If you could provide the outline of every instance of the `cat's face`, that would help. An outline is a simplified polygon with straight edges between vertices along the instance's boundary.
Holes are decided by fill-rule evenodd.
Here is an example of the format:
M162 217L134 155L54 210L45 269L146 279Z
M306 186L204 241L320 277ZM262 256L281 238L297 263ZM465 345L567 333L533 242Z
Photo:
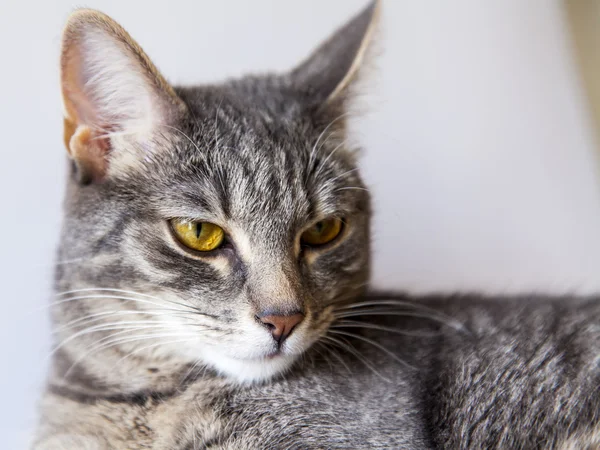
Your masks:
M355 160L345 138L345 109L349 86L371 30L375 8L373 4L293 72L281 76L251 77L210 87L171 89L125 32L105 16L89 11L78 12L68 23L63 46L63 90L66 108L65 137L74 164L68 189L64 224L57 279L60 300L53 310L61 339L72 339L61 349L76 366L131 359L155 367L157 360L188 367L210 367L237 381L262 381L285 371L328 330L335 304L355 297L364 289L368 276L369 250L369 198L357 172Z

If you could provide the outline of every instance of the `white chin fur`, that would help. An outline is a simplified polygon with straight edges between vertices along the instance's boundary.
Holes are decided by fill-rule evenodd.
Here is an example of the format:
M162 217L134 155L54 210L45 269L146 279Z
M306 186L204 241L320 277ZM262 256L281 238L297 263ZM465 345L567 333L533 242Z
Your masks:
M247 384L266 381L287 371L295 361L297 357L296 355L277 355L276 357L268 359L242 359L232 358L224 354L217 349L204 349L203 354L203 360L211 366L222 375L239 383Z

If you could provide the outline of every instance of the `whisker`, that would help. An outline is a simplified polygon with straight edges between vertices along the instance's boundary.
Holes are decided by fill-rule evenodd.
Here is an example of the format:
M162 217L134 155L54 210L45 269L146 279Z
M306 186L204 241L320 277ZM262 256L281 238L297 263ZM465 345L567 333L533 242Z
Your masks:
M185 133L181 130L173 126L168 125L164 123L161 123L162 126L172 129L178 132L184 136L196 149L200 154L201 152L201 151L198 145Z
M336 191L351 190L359 190L367 192L369 192L369 189L362 187L355 186L351 186L349 187L345 187L337 188Z
M434 321L450 327L459 331L468 332L460 322L429 314L419 312L407 311L376 309L361 311L357 310L349 312L334 313L334 316L338 319L351 317L374 316L393 316L412 317L426 319Z
M328 179L328 183L332 183L338 180L339 179L344 177L359 170L358 168L354 168L343 173L342 174L330 179Z
M343 342L339 339L334 338L327 335L322 337L322 338L343 349L351 353L352 354L377 376L388 383L392 382L387 378L379 373L372 363L365 357L361 354L346 341Z
M348 337L354 338L370 344L379 349L397 361L405 366L414 370L418 370L418 369L400 358L385 347L373 340L357 334L342 331L338 330L330 330L331 333L344 335Z
M340 355L331 347L326 346L326 344L320 341L316 344L321 344L324 348L327 351L339 361L349 374L351 374L351 371L349 367Z
M101 350L104 342L106 342L109 348L113 345L117 345L119 342L114 341L114 344L109 341L113 340L117 336L137 331L135 328L131 330L123 330L115 333L111 333L110 335L100 339L96 341L88 346L88 352L85 353L74 362L63 376L63 378L66 378L70 372L81 360L90 355L97 350L94 349ZM142 327L143 330L147 327Z
M98 347L91 349L78 358L63 375L64 379L68 378L71 371L84 359L88 357L92 354L98 351L107 349L117 345L152 339L161 339L165 337L183 337L187 335L180 333L174 333L158 334L154 334L142 335L143 336L136 335L108 342ZM195 335L187 336L190 340L197 336Z
M413 331L405 330L368 323L357 321L346 320L342 320L338 322L336 322L329 328L345 328L349 327L364 328L377 330L389 332L404 335L416 337L433 337L440 336L440 333L426 333L418 331Z
M134 291L117 288L90 287L89 287L87 288L74 289L55 293L55 297L59 297L72 294L77 294L83 292L115 292L122 293L130 295L134 295L160 301L162 301L162 299L158 297L147 294Z
M109 311L100 312L75 319L59 327L55 328L53 332L56 333L72 328L74 328L78 325L82 325L104 320L106 318L112 316L145 315L159 317L163 316L172 317L185 318L183 319L193 320L197 319L194 312L175 312L156 310L115 310Z
M71 297L53 302L43 308L58 306L58 305L75 301L97 299L110 299L124 301L128 301L135 302L143 304L148 304L161 307L165 311L174 311L185 312L185 309L177 308L166 308L162 305L158 303L143 299L132 297L119 296L105 295L86 295L82 296ZM188 308L188 311L193 311L199 314L202 314L197 311L193 307L186 305L181 305Z
M97 332L103 331L122 330L126 331L146 328L144 329L168 328L169 326L157 321L139 321L130 323L136 323L136 326L125 326L115 322L86 328L67 337L62 342L52 349L48 357L49 358L57 352L61 348L78 337ZM144 325L154 325L152 326L144 327ZM163 326L156 326L161 325Z
M320 341L318 341L314 347L314 350L321 356L323 360L327 362L332 373L335 373L334 367L331 361L327 356L327 355L320 351L320 350L317 345L321 345L325 350L328 350L324 343ZM314 360L313 363L314 365Z
M316 153L319 143L324 135L329 129L335 123L343 118L348 116L351 113L345 112L334 119L329 123L319 135L316 141L311 150L309 157L308 165L309 171L312 166L314 154Z
M343 147L346 143L345 139L342 142L335 147L321 163L317 169L314 173L313 178L316 178L321 172L331 157L337 152L339 148Z
M136 354L148 349L157 347L165 345L169 345L177 343L189 342L193 340L190 338L185 339L173 340L169 341L156 343L151 345L140 348L130 352L126 355L121 358L114 364L113 368L115 367L128 358Z
M54 295L58 297L67 295L93 291L106 292L116 292L135 296L139 296L159 301L173 304L184 307L184 308L193 310L200 314L205 315L209 317L216 318L216 316L208 314L203 312L198 308L188 304L185 304L171 300L164 299L154 296L147 294L129 290L125 290L116 288L84 288L80 289L72 290L60 292Z
M395 306L406 307L431 313L437 317L446 319L448 322L457 323L453 318L425 305L420 304L413 302L397 300L371 300L367 301L357 302L347 304L336 308L336 312L347 311L365 307L378 306ZM463 324L459 324L461 329Z
M122 321L105 323L85 328L73 334L66 338L52 350L48 356L48 359L61 348L78 337L93 333L104 331L122 330L126 331L130 330L145 329L168 329L172 327L172 325L161 321L152 321L149 320L145 321ZM209 329L209 326L205 326L205 329ZM196 324L200 326L202 324ZM146 325L152 325L150 326L144 326Z
M198 368L203 362L202 360L198 359L196 361L181 379L180 383L179 383L178 387L181 387L183 383L187 381L188 378L196 368Z
M171 326L171 325L159 320L135 320L131 321L122 321L102 323L100 324L85 328L76 334L81 333L85 331L95 331L103 328L109 326L119 326L140 325L153 324L160 325Z
M354 309L359 307L370 306L397 306L410 307L410 308L426 310L432 312L437 313L437 310L418 303L408 301L394 300L369 300L367 301L355 302L344 305L339 308L339 310L348 309Z
M451 317L433 308L418 303L398 300L370 300L368 301L356 302L342 306L343 307L336 308L337 311L343 311L365 307L378 306L397 306L413 308L413 309L428 312L438 317L443 318L450 322L457 324L461 329L464 326Z
M126 290L118 288L87 287L89 288L85 288L73 289L64 291L56 292L55 295L57 297L84 292L101 292L108 291L124 293L134 295L138 295L142 297L145 297L156 300L160 300L159 298L151 295L130 290Z
M215 124L214 129L215 149L218 150L219 148L219 141L218 126L218 122L220 111L220 109L223 99L222 97L221 99L215 113Z

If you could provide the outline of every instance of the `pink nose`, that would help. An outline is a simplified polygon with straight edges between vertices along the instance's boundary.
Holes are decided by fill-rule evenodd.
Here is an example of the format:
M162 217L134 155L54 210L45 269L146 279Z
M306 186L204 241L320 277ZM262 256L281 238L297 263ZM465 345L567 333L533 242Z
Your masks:
M260 321L267 326L267 327L271 332L274 339L280 344L287 339L297 325L304 319L304 315L301 313L296 313L289 315L273 315L257 316Z

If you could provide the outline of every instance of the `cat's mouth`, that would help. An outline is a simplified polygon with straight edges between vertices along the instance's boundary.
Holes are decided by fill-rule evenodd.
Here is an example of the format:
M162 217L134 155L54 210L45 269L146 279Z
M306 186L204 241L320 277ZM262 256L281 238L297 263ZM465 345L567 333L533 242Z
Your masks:
M281 349L280 351L279 349L265 355L264 359L268 359L268 360L276 358L282 354Z
M288 352L281 349L274 349L276 350L269 351L262 355L250 356L251 357L242 358L240 359L247 361L251 361L258 362L268 360L274 360L278 358L284 357L295 356Z
M227 353L217 349L213 350L206 347L204 349L204 360L220 373L231 379L244 383L250 383L266 381L290 369L293 364L297 360L298 356L287 351L275 349L261 353L235 357L226 355Z
M322 323L317 334L311 328L308 320L286 338L277 341L262 327L246 327L244 336L233 336L229 340L205 342L198 346L189 349L194 360L201 359L206 364L228 378L241 382L263 382L288 371L314 343L327 328Z

